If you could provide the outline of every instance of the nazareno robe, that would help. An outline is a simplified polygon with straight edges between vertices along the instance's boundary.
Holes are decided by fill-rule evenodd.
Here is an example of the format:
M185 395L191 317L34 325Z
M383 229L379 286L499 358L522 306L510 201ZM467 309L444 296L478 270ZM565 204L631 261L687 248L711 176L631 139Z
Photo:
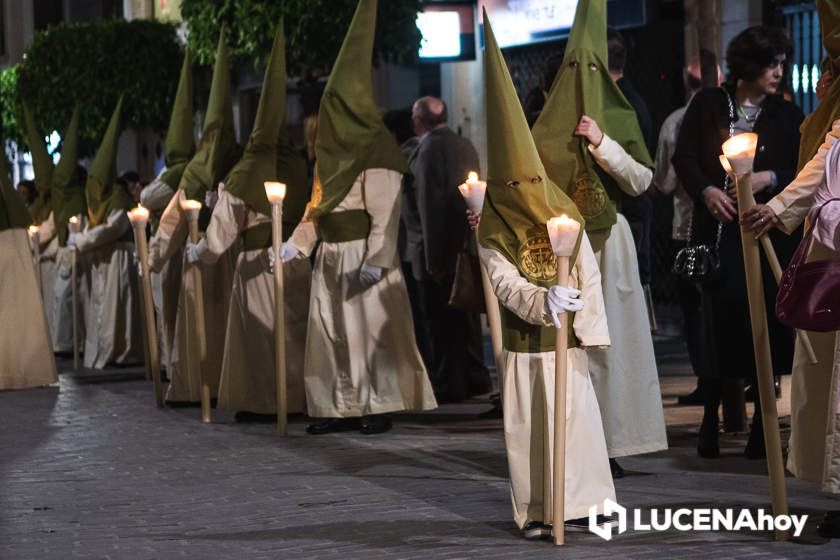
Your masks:
M57 352L71 352L73 348L73 310L72 287L72 255L75 249L58 246L56 257L56 270L53 290L51 294L54 308L51 329L54 347ZM80 351L84 351L85 331L85 310L89 305L89 299L90 281L89 268L84 261L83 255L77 253L77 310L78 332ZM87 214L78 214L80 232L87 227Z
M304 369L308 415L316 417L354 417L407 410L431 410L437 405L428 376L416 346L408 297L397 254L397 234L402 173L387 169L368 169L358 176L347 195L328 215L349 211L365 210L370 218L370 230L366 238L340 242L322 241L316 256L310 298ZM312 252L317 241L316 227L312 221L303 221L294 231L289 242L307 257ZM364 263L383 268L381 280L366 288L359 282L359 271Z

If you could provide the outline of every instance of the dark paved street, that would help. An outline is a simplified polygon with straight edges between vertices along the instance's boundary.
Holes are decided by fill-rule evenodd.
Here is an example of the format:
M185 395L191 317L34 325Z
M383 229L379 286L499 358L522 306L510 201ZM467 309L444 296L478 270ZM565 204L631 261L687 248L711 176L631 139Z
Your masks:
M512 558L839 558L840 541L821 542L814 532L818 514L826 509L840 509L840 500L820 494L816 488L788 478L791 510L812 515L804 540L815 544L774 543L768 533L687 532L628 532L607 542L589 533L569 534L565 548L522 540L511 519L501 421L475 419L475 414L488 408L483 402L443 406L433 414L398 416L394 431L383 436L342 435L306 436L304 418L292 418L289 438L275 436L272 424L237 424L229 414L216 413L214 425L201 425L198 408L156 410L150 385L137 369L116 369L103 372L63 373L60 388L0 393L0 559L86 558L310 558L314 559L453 558L507 559ZM723 457L716 461L697 459L693 449L699 408L673 408L674 396L691 386L693 379L681 375L680 358L666 355L661 356L671 449L663 453L621 461L630 474L616 484L620 504L633 507L769 507L764 464L742 458L743 436L723 436Z

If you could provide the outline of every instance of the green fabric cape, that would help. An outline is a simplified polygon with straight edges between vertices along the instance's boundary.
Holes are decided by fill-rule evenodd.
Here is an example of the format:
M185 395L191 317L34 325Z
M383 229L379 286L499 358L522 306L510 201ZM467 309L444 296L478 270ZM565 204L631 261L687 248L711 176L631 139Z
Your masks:
M402 152L383 122L373 96L371 73L377 6L377 0L360 0L353 19L331 73L320 104L315 150L317 171L320 187L316 184L309 216L315 218L328 213L344 199L360 173L367 169L382 168L407 173L408 165Z
M286 85L285 38L282 20L278 25L271 53L267 61L260 100L253 128L242 158L233 168L225 181L225 190L242 200L254 211L270 217L271 208L265 193L263 181L276 180L287 184L287 194L284 203L283 223L296 223L301 219L307 200L307 173L306 162L286 138L283 129L286 111Z
M48 153L44 136L38 128L31 112L25 102L23 106L24 118L27 140L31 155L35 178L35 183L38 195L31 205L29 210L35 224L39 224L48 219L49 215L52 210L52 199L51 195L52 175L55 168L51 157Z
M165 159L167 168L161 176L161 180L171 187L173 191L177 189L185 167L195 151L193 89L191 57L188 52L185 52L178 84L164 144L165 152Z
M116 210L128 210L134 205L127 191L115 183L117 173L116 168L117 145L121 128L120 124L123 102L122 94L114 110L94 160L90 167L85 188L85 193L90 227L94 227L104 222L111 213Z
M202 136L195 154L184 169L179 186L185 193L188 199L194 199L203 203L206 192L217 187L218 183L223 180L240 156L241 151L236 142L233 118L233 111L230 87L230 73L228 52L224 26L220 32L219 40Z
M488 175L486 196L479 229L479 238L482 246L499 251L531 283L545 287L556 284L556 259L552 250L546 227L549 218L564 214L584 224L584 221L573 202L547 175L529 129L506 64L485 11L484 16L485 49L484 54L485 92L487 116ZM505 346L512 350L511 340L524 341L529 350L536 352L549 350L553 347L555 329L527 324L502 306ZM577 247L571 261L575 260Z
M610 76L608 68L606 0L586 0L578 3L574 22L561 67L557 73L544 107L533 128L533 135L541 157L552 180L574 200L586 221L587 231L605 230L616 223L617 204L620 191L614 180L597 165L587 148L587 139L572 135L583 114L594 119L605 134L615 140L638 162L652 169L653 164L646 148L635 111Z
M834 121L840 118L840 5L837 1L823 0L817 0L817 7L821 29L822 42L827 54L828 68L834 78L833 82L827 93L814 112L809 115L803 122L800 128L801 135L798 167L800 169L815 156L831 128Z
M76 173L78 154L78 130L79 110L78 105L74 110L69 124L65 130L62 141L61 158L53 173L52 180L52 204L56 229L60 246L65 246L68 234L68 221L70 217L87 212L84 185L77 180Z
M26 229L32 222L29 212L22 198L14 188L12 184L9 172L9 168L5 153L5 149L0 150L0 231L4 231L8 229ZM0 147L4 146L5 142L0 137Z

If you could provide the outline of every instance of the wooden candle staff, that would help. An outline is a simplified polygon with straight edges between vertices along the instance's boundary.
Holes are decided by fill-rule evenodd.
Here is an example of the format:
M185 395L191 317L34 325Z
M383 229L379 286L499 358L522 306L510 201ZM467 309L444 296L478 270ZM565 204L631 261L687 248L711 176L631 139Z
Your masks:
M765 234L759 238L762 247L772 273L778 285L781 280L783 271L772 243L771 239ZM814 349L806 332L795 328L796 337L803 349L806 353L811 364L817 364L818 362ZM731 167L725 155L720 155L719 158L724 169L730 176L734 175ZM754 196L750 190L750 195L752 198L751 207L755 205Z
M150 277L150 271L148 263L148 248L146 236L146 229L149 219L149 210L141 206L127 212L130 221L133 229L142 290L147 357L147 367L153 383L156 405L161 408L164 404L160 370L160 359Z
M265 181L264 185L267 197L271 205L272 213L272 250L274 257L274 303L275 364L276 384L277 432L282 435L286 435L287 429L287 395L285 349L284 287L283 280L283 265L281 257L282 235L282 207L286 192L286 185L282 183Z
M552 481L552 503L553 535L555 545L564 545L565 496L566 410L568 335L569 327L568 312L559 316L561 326L556 333L554 407L554 435ZM568 287L570 271L570 261L580 233L580 223L564 215L552 218L546 223L557 265L557 286Z
M774 388L774 383L758 241L745 227L741 225L741 239L746 277L748 299L760 404L763 421L763 430L765 441L773 511L775 516L788 515L785 477ZM733 136L721 146L735 174L739 219L755 205L751 184L751 175L757 140L757 135L751 132ZM789 532L776 529L775 536L777 540L789 539Z
M74 370L79 370L79 358L80 350L78 314L78 251L72 246L71 253L71 282L72 304L72 326L73 348L73 364ZM68 233L78 234L80 230L79 218L75 216L71 216L68 222Z
M191 323L195 326L194 331L199 355L197 359L200 370L200 392L202 419L204 423L211 423L211 400L210 389L205 366L207 353L206 344L206 332L202 276L199 262L191 264L189 270L192 277L193 293L193 301ZM188 221L190 243L195 244L199 243L198 219L202 204L198 201L187 199L181 202L181 207Z
M490 283L489 277L483 265L480 262L480 268L486 311L491 338L494 360L496 364L497 373L501 373L502 366L501 361L502 341L500 312L497 299ZM486 182L480 181L476 172L469 172L467 180L458 187L470 211L479 216L482 212L486 191ZM476 244L479 245L478 228L475 232Z

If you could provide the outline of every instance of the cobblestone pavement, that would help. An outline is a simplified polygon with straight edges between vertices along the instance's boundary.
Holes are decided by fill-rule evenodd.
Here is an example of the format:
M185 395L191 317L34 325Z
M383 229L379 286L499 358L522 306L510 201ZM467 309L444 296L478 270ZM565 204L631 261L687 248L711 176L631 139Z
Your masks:
M791 510L811 514L804 543L775 543L767 532L628 532L607 542L589 533L569 534L565 548L522 540L511 519L501 421L475 419L475 414L488 408L482 403L443 406L431 414L398 416L394 431L382 436L365 436L355 433L315 437L304 434L305 418L292 418L289 438L275 436L272 424L237 424L229 414L215 413L213 425L202 425L198 408L155 409L150 385L135 368L73 374L65 364L59 388L0 393L0 559L145 558L401 559L622 558L840 558L840 541L822 542L813 531L820 512L840 508L840 500L820 494L816 488L788 478ZM763 463L741 458L744 436L724 436L722 459L699 460L693 451L698 408L671 408L674 395L693 384L676 362L664 365L663 391L669 412L670 451L621 461L629 476L616 482L619 502L629 507L768 507L768 486Z

